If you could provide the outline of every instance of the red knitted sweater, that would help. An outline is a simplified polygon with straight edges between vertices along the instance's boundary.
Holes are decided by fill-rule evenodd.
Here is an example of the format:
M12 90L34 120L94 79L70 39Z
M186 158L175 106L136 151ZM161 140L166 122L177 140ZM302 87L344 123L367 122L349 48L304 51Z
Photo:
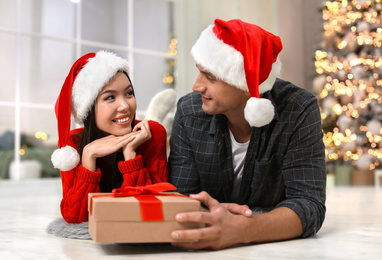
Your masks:
M123 175L123 182L121 187L130 186L143 186L155 183L167 181L168 173L166 147L166 131L162 125L154 121L149 121L150 128L152 136L149 140L144 143L136 150L137 156L133 159L125 161L120 161L118 165L120 171ZM70 223L79 223L88 221L88 193L101 192L99 184L102 176L111 172L105 169L99 168L94 172L88 170L79 163L75 168L69 171L61 171L61 177L63 189L63 198L61 202L61 213L64 219ZM70 139L67 144L79 150L79 146L82 135L83 128L71 130ZM136 119L136 124L140 121Z

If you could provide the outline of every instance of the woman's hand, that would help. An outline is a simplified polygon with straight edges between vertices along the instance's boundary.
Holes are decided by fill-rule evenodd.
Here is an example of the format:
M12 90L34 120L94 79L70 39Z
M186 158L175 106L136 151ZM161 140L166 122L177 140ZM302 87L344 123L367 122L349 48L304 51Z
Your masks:
M135 138L135 134L127 134L129 135L119 136L109 135L105 137L95 140L84 147L82 157L82 166L86 168L91 171L96 171L96 159L99 158L104 157L111 154L116 152L123 147L132 142Z
M143 120L134 126L134 128L131 134L135 137L132 141L126 144L123 148L123 152L125 160L127 160L132 159L136 157L136 153L135 150L141 145L152 137L148 120Z

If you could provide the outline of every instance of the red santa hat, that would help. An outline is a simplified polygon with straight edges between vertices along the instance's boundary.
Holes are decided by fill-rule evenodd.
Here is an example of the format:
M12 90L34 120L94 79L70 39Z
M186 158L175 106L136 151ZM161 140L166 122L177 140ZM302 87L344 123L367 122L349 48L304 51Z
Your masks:
M196 62L219 79L235 87L250 93L251 97L248 101L244 110L245 117L249 124L254 127L260 127L269 124L272 120L274 116L274 108L271 101L260 97L261 94L272 89L273 85L281 70L281 63L278 58L278 55L282 49L282 44L280 38L255 25L244 22L238 19L227 21L216 19L214 25L211 25L201 33L200 37L192 48L191 53Z
M80 158L77 150L68 144L70 129L71 113L78 124L82 124L92 107L100 91L118 71L124 71L129 74L129 66L127 61L110 52L102 51L95 53L88 53L77 60L73 65L63 85L59 96L55 105L55 111L57 119L58 137L58 149L53 152L51 159L54 166L62 171L69 171L78 165Z

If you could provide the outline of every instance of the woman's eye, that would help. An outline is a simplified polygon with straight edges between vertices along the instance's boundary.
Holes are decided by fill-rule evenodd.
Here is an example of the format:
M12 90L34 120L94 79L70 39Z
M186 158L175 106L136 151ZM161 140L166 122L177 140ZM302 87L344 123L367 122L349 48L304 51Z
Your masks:
M133 96L133 91L128 91L126 94L126 96Z
M104 99L106 101L115 99L114 98L114 96L109 96Z

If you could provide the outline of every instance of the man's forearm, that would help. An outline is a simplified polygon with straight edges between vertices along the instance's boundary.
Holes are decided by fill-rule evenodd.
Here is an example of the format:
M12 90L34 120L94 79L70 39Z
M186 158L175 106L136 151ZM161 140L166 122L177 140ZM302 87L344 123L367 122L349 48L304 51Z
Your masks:
M269 212L260 214L254 214L251 218L243 219L244 223L245 222L242 229L244 233L243 235L244 243L251 243L266 242L283 240L295 238L301 236L303 231L302 224L300 219L298 215L292 210L286 207L281 207L273 210Z

